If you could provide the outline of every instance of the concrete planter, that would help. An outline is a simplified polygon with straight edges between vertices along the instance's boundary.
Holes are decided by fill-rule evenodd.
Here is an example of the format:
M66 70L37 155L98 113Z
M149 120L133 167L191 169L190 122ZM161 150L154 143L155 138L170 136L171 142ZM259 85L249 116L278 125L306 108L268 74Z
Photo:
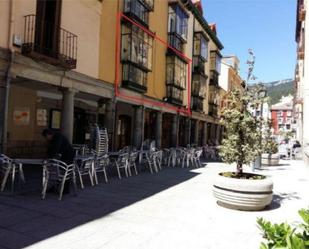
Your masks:
M248 211L250 210L254 211L261 210L271 203L272 199L273 192L272 191L273 187L273 183L271 179L267 178L259 180L253 180L232 178L218 175L215 180L213 187L213 193L215 197L220 205L228 208Z
M263 153L262 156L261 161L262 165L274 166L278 166L279 165L279 161L280 157L279 154L273 154Z

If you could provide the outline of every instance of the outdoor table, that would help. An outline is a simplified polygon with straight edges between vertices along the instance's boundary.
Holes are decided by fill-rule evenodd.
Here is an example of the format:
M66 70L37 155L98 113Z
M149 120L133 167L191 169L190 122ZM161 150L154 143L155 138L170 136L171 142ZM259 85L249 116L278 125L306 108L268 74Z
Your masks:
M12 166L10 167L8 167L5 173L5 176L3 180L1 184L3 185L4 184L3 181L6 181L4 180L5 178L6 180L8 173L9 175L10 169L11 171L13 166L13 173L12 173L14 176L15 169L15 165L17 165L21 168L20 171L22 170L23 165L43 165L45 160L46 159L33 159L19 158L15 158L17 159L12 159ZM14 194L14 186L15 178L13 175L12 180L12 191ZM25 181L23 173L23 171L19 173L22 174L21 178Z
M11 160L14 162L12 163L19 164L25 165L23 164L30 165L43 165L45 160L47 159L28 159L22 158L19 158Z

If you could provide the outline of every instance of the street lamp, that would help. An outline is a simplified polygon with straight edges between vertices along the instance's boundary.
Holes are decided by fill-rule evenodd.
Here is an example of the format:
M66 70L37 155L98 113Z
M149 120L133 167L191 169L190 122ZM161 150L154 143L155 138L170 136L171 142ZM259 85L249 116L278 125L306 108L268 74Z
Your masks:
M265 86L261 83L258 84L258 89L257 96L260 101L261 99L260 110L260 111L258 116L256 112L256 117L259 116L260 116L261 120L263 119L263 113L264 99L267 95L267 91ZM260 152L257 157L254 164L253 165L253 170L261 168L261 152ZM259 144L259 148L261 148L262 140L262 135L261 133ZM260 122L260 131L262 134L262 122Z

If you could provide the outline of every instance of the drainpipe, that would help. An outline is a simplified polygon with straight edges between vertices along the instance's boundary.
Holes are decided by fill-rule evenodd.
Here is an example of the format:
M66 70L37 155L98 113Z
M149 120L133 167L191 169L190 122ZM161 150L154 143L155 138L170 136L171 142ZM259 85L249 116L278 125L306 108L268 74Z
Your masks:
M13 64L14 58L13 39L14 14L14 8L15 4L14 0L10 0L9 19L9 28L7 46L9 50L9 54L10 54L8 67L5 76L5 84L4 88L5 93L4 104L4 111L2 127L1 146L0 150L2 153L6 153L7 145L7 130L8 110L9 94L11 79L11 69Z

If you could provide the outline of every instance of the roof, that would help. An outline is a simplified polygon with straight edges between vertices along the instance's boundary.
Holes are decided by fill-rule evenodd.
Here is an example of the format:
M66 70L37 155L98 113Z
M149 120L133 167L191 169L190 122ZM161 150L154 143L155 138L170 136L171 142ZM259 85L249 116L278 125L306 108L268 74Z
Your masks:
M291 110L293 109L293 105L292 102L290 103L280 103L273 105L272 104L271 110Z
M193 0L182 0L182 2L192 13L199 22L206 32L218 47L220 50L224 48L222 44L216 35L211 29L209 25L203 16L203 15L199 10L196 5L191 1Z

